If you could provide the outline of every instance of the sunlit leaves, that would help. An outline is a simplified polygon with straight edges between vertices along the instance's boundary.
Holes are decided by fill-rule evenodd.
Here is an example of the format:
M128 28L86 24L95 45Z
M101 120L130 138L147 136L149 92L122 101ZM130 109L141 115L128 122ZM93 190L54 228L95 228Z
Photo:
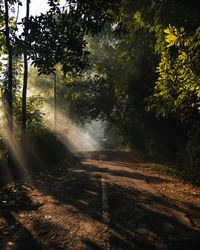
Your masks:
M175 27L169 26L170 27L166 29L163 31L167 34L165 38L165 39L168 44L167 47L170 47L174 45L174 43L175 45L178 39L177 34L178 36L177 31L177 29Z
M166 34L165 39L167 43L167 46L162 48L161 56L161 60L157 69L159 76L155 86L155 92L152 98L149 98L151 105L151 107L156 109L157 114L165 116L170 113L173 113L182 118L180 119L187 119L193 113L198 111L200 103L199 99L200 66L199 64L200 60L199 52L200 46L200 39L199 28L194 32L186 33L183 27L179 29L169 26L169 28L164 30Z

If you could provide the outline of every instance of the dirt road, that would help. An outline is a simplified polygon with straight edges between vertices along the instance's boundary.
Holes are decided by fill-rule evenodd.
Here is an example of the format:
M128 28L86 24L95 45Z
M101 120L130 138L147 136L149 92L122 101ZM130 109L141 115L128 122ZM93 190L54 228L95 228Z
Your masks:
M200 249L200 189L192 187L175 178L161 174L149 168L148 164L127 153L113 152L86 152L79 155L81 162L66 167L64 164L50 171L43 172L29 179L24 183L11 186L0 194L1 207L0 220L0 249L122 249Z

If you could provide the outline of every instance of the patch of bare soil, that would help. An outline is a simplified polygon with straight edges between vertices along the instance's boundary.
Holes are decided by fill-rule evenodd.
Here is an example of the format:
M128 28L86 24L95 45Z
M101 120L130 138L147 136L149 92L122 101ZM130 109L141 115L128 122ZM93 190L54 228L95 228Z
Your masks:
M199 249L200 243L200 189L193 187L177 178L162 174L150 168L148 162L144 162L135 155L124 152L86 152L78 155L82 162L71 167L63 165L54 169L42 172L20 183L9 185L0 191L0 249L16 249L20 250L27 249L182 249ZM102 205L102 178L105 182L104 190L107 204ZM102 216L104 207L107 208L109 222L103 222Z
M39 175L26 181L26 183L13 184L2 190L0 196L0 202L1 206L0 215L0 249L17 249L21 250L26 249L96 249L100 248L106 249L108 236L107 227L101 221L101 207L100 182L98 177L89 177L86 172L75 168L66 168L63 166L52 171L43 172Z
M147 165L144 165L144 170L149 176L153 176L158 178L163 181L158 181L150 184L154 187L154 188L160 192L163 196L171 200L179 207L181 207L185 209L190 216L192 223L198 227L200 228L200 188L192 185L191 184L184 181L179 178L170 176L162 173L162 174L156 171L149 168L147 163ZM148 177L146 181L148 182Z

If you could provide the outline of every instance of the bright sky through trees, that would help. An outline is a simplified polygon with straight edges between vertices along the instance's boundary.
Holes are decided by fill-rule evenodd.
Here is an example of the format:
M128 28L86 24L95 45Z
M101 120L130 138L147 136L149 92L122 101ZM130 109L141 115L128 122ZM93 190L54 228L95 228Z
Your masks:
M30 7L30 15L34 16L36 15L40 15L42 13L46 13L44 12L48 11L49 7L48 2L47 0L31 0ZM22 6L20 6L19 13L19 20L25 16L26 10L26 0L22 0ZM61 0L60 3L62 7L66 1L65 0Z

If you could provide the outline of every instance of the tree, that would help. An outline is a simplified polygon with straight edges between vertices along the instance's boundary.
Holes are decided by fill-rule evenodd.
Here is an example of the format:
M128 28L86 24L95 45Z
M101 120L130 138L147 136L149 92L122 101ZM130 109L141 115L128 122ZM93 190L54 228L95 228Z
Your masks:
M26 48L34 64L38 69L40 73L49 74L54 72L56 66L59 62L62 66L62 69L65 74L69 72L81 72L87 64L87 60L89 54L86 47L85 35L89 32L93 34L98 33L102 29L106 22L112 22L116 21L116 15L115 11L118 11L119 5L119 1L94 1L93 4L81 1L69 1L67 9L62 11L57 1L49 1L51 8L49 12L45 14L41 14L40 16L32 17L28 20L26 20L26 26L29 31L29 35L25 41L17 41L21 44L21 48Z
M8 55L8 85L6 89L6 109L5 111L7 120L7 124L8 136L10 137L13 133L13 76L12 57L12 48L10 36L9 18L8 1L9 0L5 0L4 2L5 6L5 27L6 43L6 47ZM13 163L10 146L9 148L8 146L8 164L12 169ZM11 138L7 138L8 140Z
M13 74L12 61L12 47L10 37L9 17L8 6L8 0L6 0L4 1L5 7L5 28L6 42L6 46L8 54L8 86L6 90L6 114L8 125L9 134L10 133L12 133L13 127L13 114L12 105L13 97L12 93L13 85L12 78L13 80L12 72Z
M24 52L24 79L23 83L22 100L22 139L24 140L25 135L26 131L26 101L27 91L28 73L28 56L26 50ZM30 0L27 0L26 3L26 20L30 19L29 18L29 8ZM25 28L24 26L25 32L24 30L25 36L25 40L27 39L28 31L27 27L25 22Z
M47 14L35 17L29 17L29 1L27 0L27 13L23 23L24 25L24 32L21 34L25 36L25 40L17 39L17 44L21 50L22 53L24 49L24 80L22 104L22 131L25 132L26 124L26 102L27 80L28 69L27 66L27 54L32 59L33 63L38 69L40 74L42 73L46 74L55 73L55 67L58 63L62 65L62 69L65 75L70 72L75 73L79 73L86 67L89 53L86 49L86 42L84 36L89 32L94 34L100 31L105 23L114 21L116 17L115 11L117 11L119 7L118 2L108 1L110 2L101 1L103 5L100 8L102 12L98 13L96 8L100 6L97 3L89 5L80 1L69 1L68 5L68 9L62 11L59 5L59 1L49 1L51 9ZM56 113L56 103L55 105L55 115ZM94 19L90 19L92 15Z

